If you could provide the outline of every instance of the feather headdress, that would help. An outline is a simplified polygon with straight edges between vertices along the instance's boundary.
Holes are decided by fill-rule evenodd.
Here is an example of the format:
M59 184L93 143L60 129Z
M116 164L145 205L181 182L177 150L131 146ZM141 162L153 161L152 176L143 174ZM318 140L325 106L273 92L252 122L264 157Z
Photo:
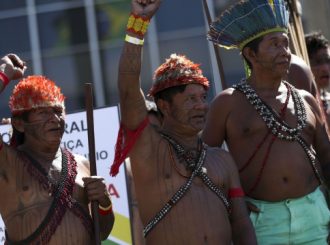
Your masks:
M286 7L284 0L243 0L233 5L223 12L215 21L210 24L210 30L207 37L209 40L220 46L228 49L237 48L241 50L243 49L245 45L257 38L272 32L288 32L289 17L289 13Z
M209 87L209 82L207 78L203 76L202 71L199 67L199 64L194 63L183 55L171 54L170 58L165 60L167 61L157 68L154 74L154 83L152 87L149 92L149 96L153 96L159 92L168 88L188 84L200 84L207 88Z
M33 75L35 76L29 76L21 80L15 87L9 100L9 106L13 115L19 114L25 111L37 108L44 107L60 107L65 108L64 103L65 97L61 92L60 88L56 86L54 82L43 76Z

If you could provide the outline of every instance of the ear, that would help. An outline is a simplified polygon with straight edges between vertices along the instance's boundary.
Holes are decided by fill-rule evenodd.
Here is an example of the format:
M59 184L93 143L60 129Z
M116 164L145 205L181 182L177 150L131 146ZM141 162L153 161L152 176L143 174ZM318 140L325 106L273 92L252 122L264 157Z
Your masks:
M157 107L162 113L164 117L169 115L170 104L169 102L162 99L159 99L157 102Z
M17 130L22 133L24 132L24 123L22 119L20 118L14 117L16 118L12 118L11 121L13 127Z
M255 52L249 47L245 47L244 49L243 47L242 53L245 59L247 59L252 65L256 63L257 59L257 56Z

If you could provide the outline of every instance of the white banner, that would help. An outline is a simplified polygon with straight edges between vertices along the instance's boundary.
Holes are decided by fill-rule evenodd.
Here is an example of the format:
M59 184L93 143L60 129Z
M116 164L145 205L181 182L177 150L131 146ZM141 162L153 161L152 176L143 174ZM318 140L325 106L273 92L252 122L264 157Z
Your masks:
M109 168L113 161L114 155L114 150L119 126L118 107L109 107L94 110L94 125L95 141L97 168L97 174L104 177L107 183L113 202L113 208L115 215L115 225L107 241L101 243L105 245L108 244L114 245L118 244L123 245L132 244L132 239L130 227L130 220L125 172L124 165L121 166L119 174L114 178L110 177L109 172ZM66 115L66 126L61 145L75 153L80 154L88 158L88 141L86 112L80 112L78 113L70 114ZM5 143L8 142L10 138L9 131L12 126L2 125L0 128L0 132ZM0 244L3 244L4 240L4 228L1 218L0 220Z

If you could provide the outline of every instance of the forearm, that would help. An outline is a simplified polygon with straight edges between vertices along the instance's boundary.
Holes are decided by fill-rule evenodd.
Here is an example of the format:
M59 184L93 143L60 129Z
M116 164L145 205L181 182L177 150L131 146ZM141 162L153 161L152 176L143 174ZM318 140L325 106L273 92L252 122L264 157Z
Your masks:
M112 211L111 213L104 215L100 215L99 223L100 227L100 236L101 240L105 240L109 236L111 231L113 227L115 218L114 219L114 214Z
M256 245L257 243L254 229L248 216L246 216L246 217L240 220L239 220L238 224L233 225L232 230L233 244L236 245Z
M125 98L129 95L135 95L139 92L140 88L140 84L139 79L141 70L142 50L142 45L137 45L129 43L125 41L119 63L118 80L118 86L120 94L121 99L124 103Z
M230 218L231 222L232 232L232 236L233 244L242 245L256 245L257 241L255 233L254 228L250 219L244 198L238 197L234 197L236 198L232 198L232 210Z

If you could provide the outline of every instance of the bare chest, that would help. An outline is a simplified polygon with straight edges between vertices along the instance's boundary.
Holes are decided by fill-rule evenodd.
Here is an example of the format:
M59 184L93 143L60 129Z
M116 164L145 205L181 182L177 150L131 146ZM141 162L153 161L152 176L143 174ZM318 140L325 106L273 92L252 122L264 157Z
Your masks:
M138 178L134 179L141 216L145 223L149 221L173 196L178 194L181 196L180 200L176 203L170 212L181 209L185 210L196 209L202 209L207 203L211 205L208 210L215 209L211 212L217 212L222 209L221 215L226 214L226 209L222 199L216 194L209 183L199 176L196 176L190 179L192 172L186 169L186 166L176 157L171 156L171 154L164 155L160 155L164 157L159 157L157 167L154 178L147 182ZM206 155L203 166L203 171L211 183L225 196L228 188L228 182L226 170L211 156ZM178 191L183 188L185 191ZM197 213L204 213L201 210Z
M7 197L5 202L1 203L1 211L3 216L9 219L18 213L25 212L29 212L35 208L37 209L39 205L52 203L53 197L52 191L59 190L63 181L68 181L69 176L72 175L73 187L72 195L74 199L83 204L83 203L88 204L83 185L82 178L85 174L80 164L77 164L76 170L78 173L74 178L74 174L68 174L68 168L72 170L75 168L66 166L66 171L62 165L62 159L55 159L49 169L43 169L44 173L43 173L36 168L23 161L19 158L17 158L17 162L11 165L15 167L15 171L13 171L6 186L8 191L3 194Z
M300 125L299 120L302 120L302 116L298 112L297 104L291 99L289 99L287 105L283 100L274 98L263 99L264 104L269 112L271 113L271 117L264 114L248 101L243 94L240 102L233 110L229 118L227 126L228 128L228 135L227 136L229 141L234 142L239 139L244 142L244 140L247 142L255 139L259 139L274 130L274 128L280 132L283 130L281 125L285 125L287 128L294 129ZM316 119L314 114L306 102L303 103L306 119L305 124L302 131L302 135L304 135L308 138L312 138L313 132L316 126ZM280 124L276 124L269 118L274 117ZM290 135L290 132L284 132L284 135Z

